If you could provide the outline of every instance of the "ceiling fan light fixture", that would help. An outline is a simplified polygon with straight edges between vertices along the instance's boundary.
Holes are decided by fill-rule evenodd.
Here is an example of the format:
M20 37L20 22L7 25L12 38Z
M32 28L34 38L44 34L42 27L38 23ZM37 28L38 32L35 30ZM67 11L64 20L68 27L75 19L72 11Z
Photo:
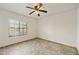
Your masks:
M40 12L47 13L47 11L43 9L43 4L41 3L37 3L34 7L30 7L26 6L26 8L33 9L35 11L33 12L33 10L30 14L29 12L30 16L32 13L35 13L39 16L40 16Z

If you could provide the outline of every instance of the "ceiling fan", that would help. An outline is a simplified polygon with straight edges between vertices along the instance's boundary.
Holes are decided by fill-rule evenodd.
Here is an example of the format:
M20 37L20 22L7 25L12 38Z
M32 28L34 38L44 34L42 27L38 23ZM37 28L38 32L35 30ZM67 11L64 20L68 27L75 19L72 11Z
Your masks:
M40 12L48 13L47 12L47 11L42 9L43 4L41 3L36 3L38 4L32 7L26 6L26 8L33 9L33 11L28 14L30 15L35 12L39 13L36 15L40 16Z

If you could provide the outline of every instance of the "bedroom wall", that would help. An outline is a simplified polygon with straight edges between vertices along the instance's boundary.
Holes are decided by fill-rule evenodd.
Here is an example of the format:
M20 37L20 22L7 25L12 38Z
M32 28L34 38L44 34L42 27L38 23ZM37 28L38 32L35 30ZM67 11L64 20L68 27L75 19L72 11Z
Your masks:
M31 18L23 16L19 14L14 13L3 9L0 9L0 47L15 43L20 42L26 40L28 40L33 38L38 37L52 41L60 43L71 46L76 47L76 10L75 9L70 11L64 12L57 14L48 16L48 17L36 20L36 19ZM20 36L14 37L8 37L9 33L8 32L8 28L9 26L8 21L9 19L20 20L26 22L28 25L28 29L27 34L28 35L22 36L18 37Z
M79 52L79 7L78 5L77 12L77 25L76 23L77 27L77 33L76 31L77 35L77 48Z
M2 9L0 9L0 47L4 46L15 43L20 42L22 41L31 39L36 37L36 20L32 18L26 17L12 12ZM23 36L9 37L8 38L9 34L8 29L9 25L8 20L10 20L11 19L16 20L20 20L26 22L27 23L27 27L28 31L27 29L27 35Z
M76 47L76 10L74 10L76 9L64 12L58 13L60 14L51 15L42 19L39 19L38 22L38 34L39 32L38 37L52 41L60 43L71 46Z

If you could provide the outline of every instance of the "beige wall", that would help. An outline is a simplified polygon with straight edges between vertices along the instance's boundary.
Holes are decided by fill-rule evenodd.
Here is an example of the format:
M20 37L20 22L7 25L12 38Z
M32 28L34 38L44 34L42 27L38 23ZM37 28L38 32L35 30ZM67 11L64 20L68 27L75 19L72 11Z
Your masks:
M36 37L36 20L32 18L26 17L12 12L2 9L0 9L0 47L11 44L15 43L26 40L31 39L35 37ZM27 29L27 35L23 36L12 37L8 37L9 33L8 32L8 27L9 27L8 23L9 25L8 20L11 20L9 19L19 20L23 21L27 23L27 27L28 31Z
M77 12L77 48L79 52L79 7L78 5Z
M40 38L47 39L51 41L53 41L64 44L69 45L75 47L76 47L76 10L70 10L72 11L63 12L55 15L51 15L48 17L41 19L38 20L38 32L39 34L38 35Z
M73 10L65 12L60 13L55 15L51 15L45 18L36 20L36 19L31 18L20 15L6 10L0 9L0 47L11 44L26 40L36 37L38 37L52 41L53 41L64 44L76 47L76 10ZM7 36L9 35L8 32L8 26L9 28L8 24L8 20L10 19L18 20L25 21L27 23L28 27L27 30L28 28L27 35L23 36L11 37L11 38Z

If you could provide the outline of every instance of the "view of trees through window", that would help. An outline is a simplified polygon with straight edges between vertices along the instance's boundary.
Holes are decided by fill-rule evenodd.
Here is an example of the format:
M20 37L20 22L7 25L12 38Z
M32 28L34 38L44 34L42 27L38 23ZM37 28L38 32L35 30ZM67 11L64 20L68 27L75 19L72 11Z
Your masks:
M27 33L27 24L24 22L16 20L9 20L9 37L20 36L28 34Z

